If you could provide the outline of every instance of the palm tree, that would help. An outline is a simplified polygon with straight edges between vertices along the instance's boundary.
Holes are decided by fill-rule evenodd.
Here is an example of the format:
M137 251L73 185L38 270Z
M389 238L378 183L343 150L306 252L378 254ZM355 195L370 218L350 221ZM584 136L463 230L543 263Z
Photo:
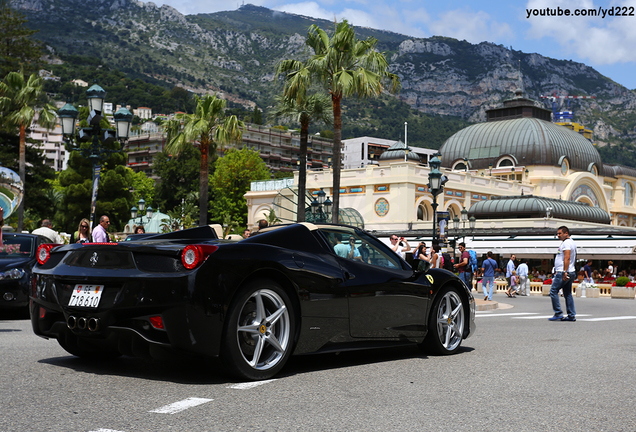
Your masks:
M294 99L281 96L276 96L276 108L274 114L275 117L296 121L301 125L300 136L300 141L298 199L297 222L305 222L305 197L306 193L307 155L309 126L312 121L319 121L329 125L331 118L330 101L327 95L323 94L314 94L307 97Z
M341 162L341 135L342 129L341 102L344 97L354 95L360 98L380 95L384 90L384 83L388 82L390 92L397 93L401 87L398 76L389 72L389 66L384 54L376 51L377 40L371 37L364 40L357 40L353 28L347 20L335 24L335 31L332 37L316 25L310 26L305 44L315 52L305 63L295 60L283 60L278 67L279 73L284 73L286 82L284 96L291 98L303 97L312 82L318 82L323 85L331 97L333 113L334 140L333 161L333 203L332 222L338 223Z
M196 97L197 105L193 114L179 114L176 119L168 122L167 128L167 151L177 154L184 148L197 142L201 153L199 192L199 226L207 224L208 200L209 154L216 152L217 146L239 141L243 138L241 128L245 125L234 115L226 117L224 113L226 101L213 95L207 95L202 98Z
M35 105L43 92L42 79L33 73L26 82L22 72L9 72L0 84L0 116L3 120L2 127L13 129L18 127L19 133L19 176L24 185L25 181L26 159L26 129L30 127L36 113ZM46 128L53 128L57 120L55 108L47 103L38 113L38 123ZM22 231L24 212L24 201L21 202L18 212L18 232Z

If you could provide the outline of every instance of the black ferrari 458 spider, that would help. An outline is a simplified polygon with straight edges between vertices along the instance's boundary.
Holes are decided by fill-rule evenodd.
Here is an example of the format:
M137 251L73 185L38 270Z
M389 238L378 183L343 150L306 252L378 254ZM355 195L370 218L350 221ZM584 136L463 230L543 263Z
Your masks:
M375 237L362 230L348 226L302 223L271 227L241 241L219 240L211 227L201 227L128 242L103 244L89 243L60 246L42 245L38 250L38 264L35 268L31 307L32 326L36 334L45 338L55 338L66 351L79 357L102 358L123 355L160 358L166 350L220 357L229 371L244 379L258 380L270 378L282 369L290 355L383 347L415 343L437 354L453 354L475 329L474 300L466 286L453 274L442 269L413 268Z

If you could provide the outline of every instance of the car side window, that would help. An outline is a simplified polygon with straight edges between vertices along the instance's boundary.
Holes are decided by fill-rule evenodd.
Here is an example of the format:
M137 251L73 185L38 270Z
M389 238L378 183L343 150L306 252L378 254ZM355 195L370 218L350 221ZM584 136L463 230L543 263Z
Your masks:
M334 253L340 257L361 262L378 267L401 269L402 267L398 257L389 250L383 250L380 245L376 245L376 241L372 238L367 236L362 233L353 231L349 232L329 229L321 229L322 234L326 237Z

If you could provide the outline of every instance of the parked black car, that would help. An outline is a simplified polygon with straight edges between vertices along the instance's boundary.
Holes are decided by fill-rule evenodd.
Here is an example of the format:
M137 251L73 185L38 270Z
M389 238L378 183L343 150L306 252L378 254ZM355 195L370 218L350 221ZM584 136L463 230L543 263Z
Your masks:
M465 285L452 273L438 269L413 269L379 240L362 230L347 226L302 224L271 227L241 241L218 240L212 228L203 227L117 244L97 244L69 245L53 248L43 244L38 251L31 316L34 333L45 338L54 338L70 353L81 357L98 358L122 355L160 357L168 350L220 357L232 373L245 379L267 379L281 370L290 355L416 344L440 354L453 354L474 330L474 300Z
M3 233L3 244L0 248L0 309L16 309L23 308L26 312L29 299L29 295L31 287L31 275L33 267L36 262L36 253L38 246L44 241L40 236L29 234Z

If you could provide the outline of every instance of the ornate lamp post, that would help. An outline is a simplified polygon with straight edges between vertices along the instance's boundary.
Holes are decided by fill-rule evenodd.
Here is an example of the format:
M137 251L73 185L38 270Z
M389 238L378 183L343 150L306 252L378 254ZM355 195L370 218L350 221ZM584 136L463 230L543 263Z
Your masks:
M138 225L142 225L148 224L153 217L154 211L151 206L145 207L145 200L142 198L137 202L138 208L134 206L130 209L131 215L131 219L133 220L133 224ZM146 210L145 217L146 215L146 220L145 224L144 224L143 215L144 210ZM135 220L140 212L141 213L139 216L139 223Z
M438 152L429 162L429 166L431 169L428 176L429 180L429 185L428 183L429 190L433 197L433 201L432 205L433 211L433 231L432 242L435 243L437 236L437 197L443 190L443 186L448 179L439 171L441 165L441 161L439 158L440 154Z
M322 187L321 190L316 194L317 196L311 204L312 222L325 223L331 219L331 209L333 204L331 200L327 197Z
M76 122L80 112L68 102L58 112L61 122L63 137L69 151L78 151L83 158L90 160L93 166L93 186L90 216L90 225L94 226L98 186L102 164L111 154L122 151L108 148L114 141L127 142L133 116L128 109L122 107L115 113L114 118L116 125L116 130L110 129L102 129L100 123L103 118L102 109L106 93L99 85L94 85L86 91L90 113L87 120L90 126L76 129ZM88 145L81 145L88 142Z

